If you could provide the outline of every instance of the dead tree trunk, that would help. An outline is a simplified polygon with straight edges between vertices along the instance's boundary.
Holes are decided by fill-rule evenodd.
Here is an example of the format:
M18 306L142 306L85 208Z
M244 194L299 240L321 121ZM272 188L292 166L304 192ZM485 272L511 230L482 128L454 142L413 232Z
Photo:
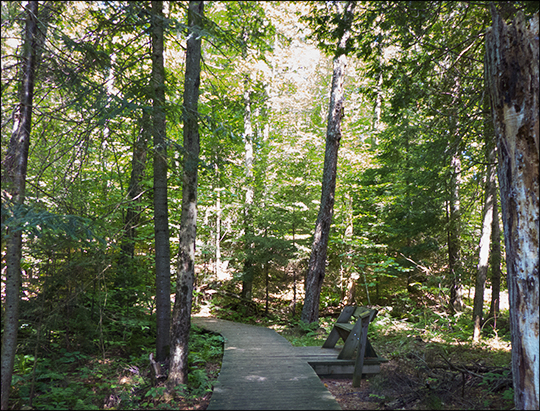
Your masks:
M500 185L506 252L512 337L512 366L516 409L538 409L540 392L539 319L539 121L539 63L538 13L528 25L520 11L511 25L506 25L492 4L493 25L486 39L486 65L491 97L493 118L498 150L498 176Z

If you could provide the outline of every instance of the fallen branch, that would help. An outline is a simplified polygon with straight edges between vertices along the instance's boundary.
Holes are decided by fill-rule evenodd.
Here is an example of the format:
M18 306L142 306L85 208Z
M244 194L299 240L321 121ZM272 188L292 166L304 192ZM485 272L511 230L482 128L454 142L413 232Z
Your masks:
M162 371L161 365L157 362L155 361L153 357L153 353L149 353L149 357L151 369L151 377L153 385L155 386L159 379L166 378L166 376Z
M444 364L438 363L440 364L434 364L430 366L430 368L437 369L454 370L452 371L466 372L476 376L483 377L482 375L476 373L494 373L507 371L510 369L507 367L491 367L479 365L464 365L456 366L452 364Z
M448 365L449 369L463 373L468 373L471 375L481 378L483 378L483 376L460 366L459 367L454 365L441 353L439 353L439 354Z

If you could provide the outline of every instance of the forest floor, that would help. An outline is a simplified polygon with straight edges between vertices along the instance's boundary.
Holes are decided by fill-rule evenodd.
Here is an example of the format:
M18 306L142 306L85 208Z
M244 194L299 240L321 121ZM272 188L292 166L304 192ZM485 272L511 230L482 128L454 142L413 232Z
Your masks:
M360 387L353 387L350 379L322 379L325 385L337 400L343 410L396 409L427 410L456 410L469 409L473 410L494 409L502 410L514 408L512 397L505 399L504 391L511 387L511 380L503 372L499 373L494 372L505 368L487 364L485 349L459 354L463 350L472 351L464 347L458 348L453 352L446 352L453 360L428 363L420 354L425 348L425 344L418 342L407 352L403 352L405 358L395 358L382 366L381 374L361 381ZM475 367L478 371L492 371L492 381L486 373L474 372ZM467 357L467 362L462 358Z
M344 410L363 409L381 409L454 410L469 409L474 410L493 409L502 410L514 408L512 382L510 367L511 361L510 343L496 335L486 335L477 343L472 343L467 326L468 312L461 321L457 321L444 332L434 330L434 324L412 324L407 321L386 318L386 325L378 328L376 332L372 332L370 339L379 356L389 359L389 362L381 365L381 373L361 381L360 387L352 387L352 380L321 379Z
M463 319L447 323L448 327L434 324L423 325L393 318L382 309L381 320L370 333L370 339L379 356L386 358L390 361L382 365L380 374L362 380L359 387L352 387L352 379L342 379L320 378L344 410L393 409L429 410L433 409L450 410L464 409L479 410L488 409L505 410L514 408L510 366L511 360L510 343L496 335L487 335L475 344L466 337L467 314ZM299 328L270 325L296 345L322 345L334 320L328 317L328 324L322 323L322 327L307 333L311 340L307 344ZM210 398L203 398L199 404L192 403L190 409L206 409Z
M471 310L469 306L460 315L450 315L432 306L420 306L406 308L377 307L378 314L367 335L378 355L389 360L381 365L381 373L361 381L360 387L352 387L352 379L320 378L343 409L408 409L415 410L434 409L509 410L514 408L512 384L508 310L503 311L497 321L497 329L493 328L493 321L488 321L482 331L482 339L476 343L471 342L472 331ZM190 336L190 371L188 385L180 388L175 398L166 398L165 379L153 380L148 356L154 349L152 333L143 345L122 341L101 354L70 350L54 345L41 347L43 351L37 361L34 355L22 352L17 358L9 409L159 409L206 410L210 402L213 383L218 377L221 364L223 341L221 336L196 329ZM259 301L252 303L253 312L246 312L245 304L236 299L220 300L206 314L229 320L246 322L271 328L285 337L295 346L321 346L327 337L341 308L325 309L318 324L306 325L278 306L269 314L265 314L264 305Z
M459 410L463 409L480 410L488 409L497 410L508 410L513 408L513 397L504 394L511 388L511 378L504 372L507 368L498 366L510 354L506 350L507 346L504 342L493 340L482 346L474 348L467 344L457 345L453 349L434 347L429 343L412 338L413 343L403 345L400 353L383 366L380 374L361 381L360 387L352 387L352 379L341 379L321 378L321 380L336 399L343 410L403 409L414 410ZM189 410L205 410L210 402L211 394L185 402L180 409ZM493 359L489 357L490 345L497 353ZM219 364L212 364L210 368L219 368Z

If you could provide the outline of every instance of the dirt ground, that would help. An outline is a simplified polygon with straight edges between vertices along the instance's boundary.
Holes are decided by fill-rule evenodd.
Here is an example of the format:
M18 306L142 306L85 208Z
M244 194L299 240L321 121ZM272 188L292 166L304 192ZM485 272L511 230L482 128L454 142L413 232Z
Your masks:
M404 409L427 410L437 409L454 410L469 409L473 410L496 409L501 410L513 408L513 401L504 399L500 392L508 386L508 381L504 381L499 388L498 392L482 385L482 378L472 374L457 372L453 370L439 370L434 374L434 369L420 368L418 364L404 363L400 361L392 361L382 365L382 370L380 374L361 381L360 387L352 387L352 379L334 379L322 378L321 380L336 399L343 410Z

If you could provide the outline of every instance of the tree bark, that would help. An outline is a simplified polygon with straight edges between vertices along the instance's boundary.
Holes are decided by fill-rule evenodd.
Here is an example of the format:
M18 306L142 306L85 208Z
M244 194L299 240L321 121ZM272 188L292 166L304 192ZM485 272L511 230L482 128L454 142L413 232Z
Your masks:
M20 97L20 106L14 116L14 127L5 161L5 183L2 194L13 208L13 212L17 214L17 209L23 205L25 197L27 167L32 115L36 60L38 27L37 28L38 1L30 1L26 8L26 22L23 55L22 78ZM12 229L8 226L6 258L6 274L2 345L1 356L1 409L8 409L8 403L17 344L21 274L22 242L22 232L18 229Z
M539 83L539 64L538 13L527 26L523 14L519 11L512 25L506 25L492 4L491 6L493 25L486 38L486 65L491 97L493 118L498 150L498 170L506 250L512 341L512 366L514 386L514 400L516 409L538 409L540 392L539 319L539 179L539 117L538 113Z
M166 119L164 110L165 98L165 77L163 53L164 49L163 20L163 1L152 1L152 29L151 33L152 49L152 78L153 100L153 129L154 151L154 213L156 284L156 316L157 326L156 349L156 361L161 362L169 356L169 336L171 308L170 295L170 251L168 217L167 182L167 170L168 166L166 141Z
M347 282L345 293L343 297L343 303L345 306L350 305L355 305L356 303L356 286L357 282L360 278L358 273L354 272L352 273L351 273Z
M221 244L221 230L222 218L221 195L221 191L224 190L220 187L219 170L217 163L215 167L216 177L216 189L215 187L216 195L216 225L215 248L215 271L217 280L221 281L222 277L222 273Z
M375 101L374 113L371 133L370 140L370 147L373 152L376 149L378 144L378 139L377 135L381 130L381 124L382 100L382 91L383 77L382 72L380 72L376 90L377 94Z
M253 213L254 183L253 163L254 159L253 140L254 133L253 128L251 110L251 104L249 80L249 75L245 73L244 78L244 131L245 161L245 173L246 177L245 186L246 191L244 209L244 246L246 257L244 263L242 283L242 297L251 300L252 294L254 275L254 269L251 254L252 245L253 227ZM247 51L244 47L242 54L243 59L247 58ZM248 41L247 32L244 36L245 45Z
M501 273L501 259L500 234L499 211L497 193L497 188L495 187L493 210L492 232L491 241L491 256L490 260L491 274L491 300L489 317L494 319L494 328L496 328L496 320L500 310L500 295Z
M190 1L188 12L188 32L186 58L186 69L184 87L183 119L184 123L184 162L181 223L179 242L180 244L178 273L177 277L175 302L173 312L171 359L167 386L171 389L180 384L188 384L188 343L195 270L195 243L196 239L198 166L200 149L198 121L198 105L200 78L201 40L203 23L204 3L200 1Z
M125 265L128 259L133 259L134 255L134 246L135 230L139 223L140 217L140 204L142 192L141 181L145 171L146 166L147 148L150 128L149 121L149 111L143 110L140 126L140 130L134 143L133 152L131 176L127 194L129 203L124 220L124 237L122 238L120 262L120 266Z
M461 167L461 159L458 152L453 156L451 165L453 169L450 190L449 216L448 239L449 268L451 280L450 295L450 307L453 312L461 311L463 306L462 299L461 267L460 256L460 199L459 194Z
M345 52L346 43L350 35L350 31L346 28L337 46L336 54L333 61L333 73L328 117L327 124L325 158L324 164L321 199L320 207L315 227L311 253L305 285L305 298L301 316L301 320L307 323L312 323L318 321L319 314L320 294L325 274L328 240L333 213L337 168L338 153L341 136L341 123L344 111L344 82L347 59ZM343 12L344 27L350 27L352 20L355 2L348 2Z
M345 246L344 254L340 269L340 277L341 297L344 305L355 305L355 296L356 280L359 278L357 273L351 271L354 266L351 256L352 252L352 247L351 243L354 231L353 214L353 201L352 196L348 193L344 194L346 205L346 226L343 237L343 242ZM344 283L346 283L344 289ZM346 278L344 278L344 273Z
M492 229L494 202L496 198L496 189L495 150L494 144L487 144L488 155L487 156L488 163L486 173L486 183L485 198L482 229L479 247L479 260L477 268L477 273L473 309L473 321L474 325L473 334L473 341L479 341L483 317L483 310L485 283L487 275L490 253L491 233Z

